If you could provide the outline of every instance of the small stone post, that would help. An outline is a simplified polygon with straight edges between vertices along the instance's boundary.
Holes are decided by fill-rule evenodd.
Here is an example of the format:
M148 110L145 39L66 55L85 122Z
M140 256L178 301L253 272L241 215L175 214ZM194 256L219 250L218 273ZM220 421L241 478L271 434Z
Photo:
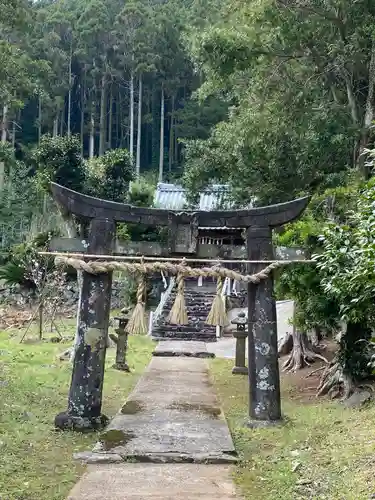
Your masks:
M125 329L129 320L128 311L124 311L124 314L125 315L113 318L119 323L117 330L116 328L117 337L111 335L111 339L116 343L116 360L114 365L112 365L112 368L122 371L130 372L129 366L126 362L127 346L128 338L128 334Z
M273 293L273 278L272 274L266 279L262 280L257 284L248 283L248 357L250 398L249 399L249 426L265 426L281 420L281 405L277 337L276 305ZM273 260L272 231L271 227L264 227L252 226L247 229L247 250L249 260ZM255 273L264 267L264 264L251 264L249 268L250 274Z
M248 370L245 362L246 354L246 342L247 334L246 330L247 320L245 313L241 312L238 316L231 321L231 323L237 325L236 331L233 332L233 336L236 340L235 365L232 370L232 374L241 374L248 375Z
M82 290L79 308L78 329L78 343L74 359L73 369L68 401L68 409L55 417L55 428L75 430L83 432L88 430L99 429L106 425L108 421L107 417L101 414L104 373L109 321L112 278L112 273L104 273L95 275L83 271ZM91 220L89 235L89 250L91 254L111 254L113 250L115 231L115 221L108 219L98 219Z

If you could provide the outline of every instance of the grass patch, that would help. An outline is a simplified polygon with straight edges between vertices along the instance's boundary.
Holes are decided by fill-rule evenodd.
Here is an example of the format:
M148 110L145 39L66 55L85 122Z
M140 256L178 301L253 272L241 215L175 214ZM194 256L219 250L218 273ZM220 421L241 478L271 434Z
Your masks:
M229 373L233 365L233 361L216 359L211 364L212 376L234 439L235 446L240 455L241 460L234 473L234 479L242 491L245 499L272 500L278 498L282 500L322 499L337 500L369 500L375 492L375 409L374 404L362 410L344 409L340 404L320 400L302 401L291 387L293 380L290 376L284 381L282 389L283 414L288 418L283 426L254 430L247 429L243 424L246 420L248 404L248 388L247 377L233 376Z
M63 500L84 470L84 466L73 460L73 453L90 449L99 437L95 433L84 435L68 432L56 432L53 427L55 415L66 408L71 374L71 366L69 362L59 362L56 356L62 352L67 345L47 343L19 344L19 335L10 339L8 333L0 333L0 498L8 500ZM145 337L130 336L129 340L128 361L131 373L120 372L111 368L115 355L114 349L109 349L107 353L103 403L103 413L110 417L116 413L128 395L151 358L153 347L152 341Z

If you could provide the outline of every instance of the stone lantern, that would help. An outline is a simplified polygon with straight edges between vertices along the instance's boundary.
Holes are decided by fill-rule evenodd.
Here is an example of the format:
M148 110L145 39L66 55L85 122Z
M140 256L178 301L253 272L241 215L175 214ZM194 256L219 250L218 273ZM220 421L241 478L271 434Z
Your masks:
M241 374L248 375L248 369L245 363L246 339L248 334L246 330L247 328L247 318L245 313L241 311L238 316L231 321L232 324L236 325L236 329L233 333L233 335L236 340L235 365L232 370L232 374Z
M116 359L115 364L111 367L118 370L123 371L130 372L129 366L126 361L128 334L126 331L126 327L128 323L129 319L129 309L123 309L120 316L115 317L114 320L118 322L118 328L114 329L117 335L110 334L110 338L115 342L116 346Z

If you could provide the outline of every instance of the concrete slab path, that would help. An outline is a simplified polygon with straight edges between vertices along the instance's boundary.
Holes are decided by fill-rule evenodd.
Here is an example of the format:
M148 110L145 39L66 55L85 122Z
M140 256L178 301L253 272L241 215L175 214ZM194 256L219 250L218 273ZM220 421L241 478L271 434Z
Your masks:
M76 458L90 464L86 473L72 491L67 500L167 499L216 499L221 500L239 498L230 477L230 466L237 461L232 438L213 387L209 379L208 366L206 359L192 357L192 346L181 342L170 358L166 355L153 357L147 369L126 402L101 436L100 440L91 452L77 454ZM199 357L207 349L204 344L195 343L194 349ZM169 348L159 343L159 352L165 353Z
M209 500L232 500L237 499L235 488L230 476L231 472L230 466L186 464L138 464L129 463L121 464L89 466L87 471L71 492L67 500L196 500L200 499Z
M215 353L208 352L205 342L193 341L180 341L172 340L170 341L163 341L158 344L155 349L153 353L154 356L165 357L172 357L176 356L203 358L211 358L215 357Z

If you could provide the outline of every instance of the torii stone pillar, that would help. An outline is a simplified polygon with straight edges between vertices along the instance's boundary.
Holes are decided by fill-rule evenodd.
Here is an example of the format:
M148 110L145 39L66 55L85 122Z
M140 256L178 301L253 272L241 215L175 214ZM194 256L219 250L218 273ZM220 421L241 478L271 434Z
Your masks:
M74 358L72 376L68 400L68 410L57 415L55 419L55 427L62 429L69 429L81 431L88 429L100 429L108 423L108 419L101 414L106 348L107 343L112 281L112 273L105 273L94 275L83 272L81 300L79 305L78 332L78 343ZM113 220L104 218L96 218L91 221L88 241L90 250L94 254L111 254L113 250L115 231L115 224Z
M263 280L257 285L249 283L248 288L248 368L249 372L250 402L249 408L250 426L261 425L281 420L280 378L279 374L277 330L276 303L273 294L273 277L271 274L267 279ZM247 234L247 246L249 260L273 260L272 234L270 227L249 227ZM260 270L264 265L249 265L251 274Z
M272 239L272 229L290 222L299 216L308 204L309 198L302 198L286 203L244 210L194 211L174 211L161 209L136 207L90 197L52 183L51 187L54 198L67 214L73 215L79 220L90 222L88 254L110 255L114 244L116 222L124 222L157 226L167 226L169 230L167 255L176 255L196 254L198 242L198 227L239 227L247 230L247 249L249 260L273 260ZM106 418L101 414L103 381L110 309L111 282L112 278L110 272L95 276L83 272L83 282L78 322L78 333L79 343L74 362L67 411L59 414L55 420L56 427L62 429L86 430L99 428L106 423ZM259 284L248 286L248 351L249 373L249 425L266 425L281 419L281 408L277 345L276 309L273 294L273 277L271 276ZM250 273L264 268L266 264L249 265Z

